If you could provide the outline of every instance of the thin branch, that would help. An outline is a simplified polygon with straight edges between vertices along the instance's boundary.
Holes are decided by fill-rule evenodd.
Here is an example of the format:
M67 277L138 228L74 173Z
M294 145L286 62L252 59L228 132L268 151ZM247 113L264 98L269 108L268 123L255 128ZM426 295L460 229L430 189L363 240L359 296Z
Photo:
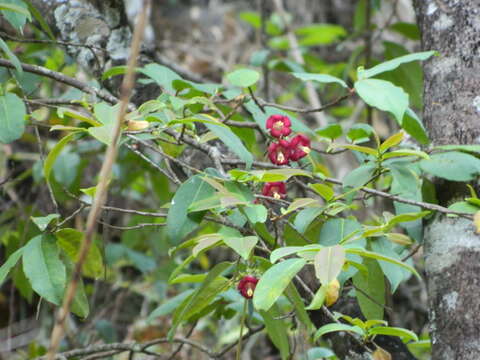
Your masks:
M49 44L62 46L83 47L90 49L99 50L97 51L107 52L106 48L97 47L92 45L76 43L67 42L55 40L34 39L28 38L24 38L24 39L12 36L3 31L0 31L0 35L4 38L13 41L21 43L32 43Z
M27 64L22 63L21 66L24 71L46 77L67 85L78 89L86 93L96 96L101 99L111 104L116 104L118 101L118 99L105 90L101 90L94 87L90 86L83 82L60 73L40 66ZM9 61L4 59L0 59L0 67L15 69L15 66Z
M130 226L118 226L110 224L104 222L99 220L98 223L99 223L110 228L116 229L119 230L130 230L142 228L151 227L159 227L166 226L166 223L141 223L136 225Z
M81 349L76 349L54 355L54 360L60 360L97 354L113 351L120 352L124 352L128 351L138 353L153 353L147 350L148 348L156 345L170 343L169 339L165 338L160 338L144 343L131 342L123 343L117 343L94 345ZM211 358L215 358L215 353L211 351L206 347L194 341L184 338L179 337L172 339L171 343L179 343L188 345L206 354ZM48 360L47 356L34 359L37 360Z
M107 148L104 161L99 176L99 181L91 209L88 215L84 238L81 245L77 262L76 262L72 278L66 290L64 300L62 306L57 315L56 321L52 332L50 346L47 355L47 360L54 360L57 351L64 334L65 321L69 313L81 275L83 266L92 243L98 220L107 197L109 181L114 163L116 159L119 145L119 140L121 133L121 129L128 106L130 97L134 84L135 69L147 19L147 14L151 4L151 0L144 0L142 12L140 14L134 31L131 48L130 55L127 66L127 71L122 81L120 107L118 114L112 133L111 143Z
M319 107L307 108L306 109L288 106L274 103L270 102L265 102L259 98L258 101L262 106L267 107L272 107L280 109L297 113L309 113L320 112L324 111L329 108L339 104L342 101L350 97L355 93L355 89L349 89L348 93L339 97L331 102Z
M162 168L157 164L140 151L131 145L127 144L126 143L126 147L134 153L143 159L152 166L164 175L174 183L178 185L182 183L180 181L173 172L171 173L168 171Z

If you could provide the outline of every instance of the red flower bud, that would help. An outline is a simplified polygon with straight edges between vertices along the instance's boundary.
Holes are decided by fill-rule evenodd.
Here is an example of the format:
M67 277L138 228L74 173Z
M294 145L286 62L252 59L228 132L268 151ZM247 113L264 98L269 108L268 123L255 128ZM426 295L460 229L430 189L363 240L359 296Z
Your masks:
M291 133L291 122L289 118L285 116L280 115L276 114L278 115L273 115L268 118L266 122L266 127L270 130L270 134L274 137L279 138L287 136Z
M243 297L247 299L251 299L253 297L255 288L259 280L259 279L253 276L246 276L242 278L238 284L237 288L240 293Z
M265 184L262 190L262 195L277 198L275 199L280 199L285 197L286 195L286 186L284 182L270 182Z
M291 151L290 155L290 159L294 161L298 161L300 159L304 157L309 153L311 149L310 140L305 135L299 134L298 134L290 141L289 146Z
M280 139L278 143L271 143L268 149L268 156L270 160L273 164L280 165L284 165L289 163L291 150L288 141Z

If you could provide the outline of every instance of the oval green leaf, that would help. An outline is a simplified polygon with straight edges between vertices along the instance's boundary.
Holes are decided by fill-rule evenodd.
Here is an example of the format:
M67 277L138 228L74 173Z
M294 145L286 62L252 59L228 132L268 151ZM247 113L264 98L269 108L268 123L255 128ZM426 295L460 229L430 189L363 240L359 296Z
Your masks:
M306 263L305 259L300 259L289 259L275 265L268 269L263 275L257 285L254 293L253 302L254 305L257 310L268 310L280 296L293 278L303 267Z

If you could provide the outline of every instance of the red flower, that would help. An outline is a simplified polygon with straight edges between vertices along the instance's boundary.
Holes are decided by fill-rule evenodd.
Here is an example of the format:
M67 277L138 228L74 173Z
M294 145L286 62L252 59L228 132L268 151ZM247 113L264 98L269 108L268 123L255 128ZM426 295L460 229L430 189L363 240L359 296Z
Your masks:
M279 140L279 143L271 143L268 149L268 156L270 160L273 164L280 165L284 165L289 163L290 155L291 151L289 142L285 140Z
M240 293L243 297L247 299L251 299L253 297L255 288L259 280L259 279L253 276L246 276L242 278L238 284L237 288Z
M290 141L289 146L291 151L290 155L290 159L294 161L298 161L300 159L304 157L309 153L311 149L310 144L310 140L305 135L299 134L298 134Z
M266 127L270 130L270 134L274 137L279 138L287 136L291 133L291 122L289 118L285 116L280 115L276 114L278 115L273 115L268 118L266 122Z
M266 196L273 197L276 199L280 199L285 197L286 195L286 186L284 182L270 182L265 184L262 190L262 195Z

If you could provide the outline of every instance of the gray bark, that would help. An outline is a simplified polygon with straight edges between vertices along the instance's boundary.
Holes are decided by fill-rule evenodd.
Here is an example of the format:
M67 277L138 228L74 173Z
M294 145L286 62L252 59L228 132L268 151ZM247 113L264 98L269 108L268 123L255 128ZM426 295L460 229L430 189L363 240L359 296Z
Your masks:
M427 129L434 144L480 144L480 96L479 92L480 74L480 2L476 0L455 1L451 0L417 0L415 6L422 35L423 48L437 50L441 55L424 63L425 84L424 99L424 119ZM438 360L463 359L480 359L480 297L480 237L475 234L471 221L461 219L438 216L426 227L425 238L425 266L428 278L431 336L433 347L433 359ZM449 203L459 187L453 183L442 183L442 201Z

